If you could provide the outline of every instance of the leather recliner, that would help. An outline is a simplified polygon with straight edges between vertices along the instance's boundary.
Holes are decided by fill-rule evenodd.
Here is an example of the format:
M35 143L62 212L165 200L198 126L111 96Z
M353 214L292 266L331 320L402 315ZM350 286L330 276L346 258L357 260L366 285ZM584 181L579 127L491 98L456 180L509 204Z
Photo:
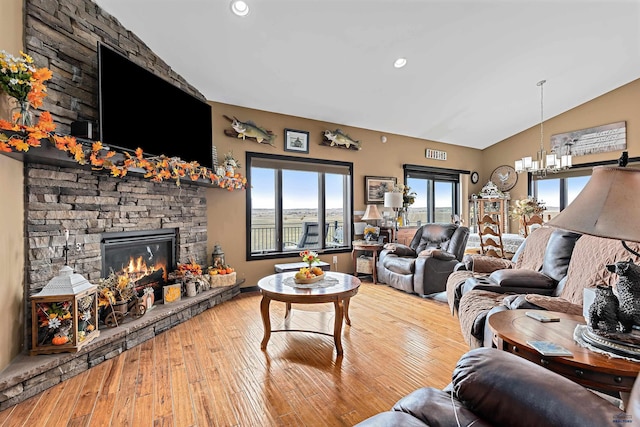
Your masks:
M431 295L445 290L448 277L463 257L465 248L469 235L469 228L449 223L430 223L419 228L408 246L396 243L387 244L380 253L377 264L377 277L378 281L409 293L415 293L421 296Z
M594 427L628 425L638 425L640 414L640 382L636 381L625 413L613 404L584 387L556 373L510 353L490 348L480 348L468 352L459 360L452 376L452 383L443 390L425 387L417 390L404 397L393 406L390 411L380 413L359 423L356 427L472 426L478 427L497 426L557 426Z

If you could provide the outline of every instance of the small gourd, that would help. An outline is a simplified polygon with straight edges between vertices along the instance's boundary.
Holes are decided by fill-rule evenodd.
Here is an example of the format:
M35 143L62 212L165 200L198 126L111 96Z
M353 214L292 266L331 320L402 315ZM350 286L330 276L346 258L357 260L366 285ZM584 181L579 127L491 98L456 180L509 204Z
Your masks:
M62 345L66 344L69 340L69 337L65 335L57 335L52 338L52 344L55 345Z

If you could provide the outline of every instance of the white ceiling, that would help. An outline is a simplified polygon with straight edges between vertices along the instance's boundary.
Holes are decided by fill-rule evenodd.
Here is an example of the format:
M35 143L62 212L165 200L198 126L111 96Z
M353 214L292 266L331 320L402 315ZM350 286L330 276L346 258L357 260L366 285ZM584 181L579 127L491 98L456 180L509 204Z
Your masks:
M93 0L135 34L209 100L329 122L328 128L341 124L482 149L539 123L540 115L540 90L536 83L544 78L544 116L548 119L640 77L640 0L439 0L246 0L252 10L246 18L237 17L230 12L230 0ZM408 58L408 65L399 71L391 66L399 55Z

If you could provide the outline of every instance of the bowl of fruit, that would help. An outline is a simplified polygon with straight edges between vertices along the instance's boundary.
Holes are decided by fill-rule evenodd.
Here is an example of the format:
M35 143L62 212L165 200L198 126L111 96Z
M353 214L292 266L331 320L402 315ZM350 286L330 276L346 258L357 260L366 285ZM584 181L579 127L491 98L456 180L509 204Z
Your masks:
M308 284L316 282L322 280L324 277L324 273L322 269L318 267L303 267L295 274L294 278L294 282L298 284Z

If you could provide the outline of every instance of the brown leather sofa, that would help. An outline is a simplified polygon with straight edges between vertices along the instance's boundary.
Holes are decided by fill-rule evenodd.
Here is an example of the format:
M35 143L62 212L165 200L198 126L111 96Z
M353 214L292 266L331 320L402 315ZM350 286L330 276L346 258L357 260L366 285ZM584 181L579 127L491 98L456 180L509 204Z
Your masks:
M517 261L526 246L526 240L514 256L515 262L512 261L508 268L486 271L468 278L457 286L455 290L455 305L465 293L475 289L499 293L553 295L557 296L562 289L574 247L581 234L571 232L559 229L549 229L550 233L547 240L540 269L535 270L522 267L518 268ZM480 269L475 264L480 263L484 257L466 256L462 266L458 266L457 271L464 269L478 273Z
M492 334L485 321L489 316L498 311L521 308L550 310L582 315L583 288L593 288L600 282L614 287L618 276L606 270L606 265L631 258L638 263L638 259L625 250L619 241L584 235L575 240L575 234L548 227L541 227L529 235L519 253L515 262L493 258L475 256L472 264L466 267L473 271L456 271L451 274L447 283L447 297L453 313L457 311L460 322L462 335L471 348L492 345ZM478 284L478 279L469 279L483 274L490 275L497 269L511 269L512 278L517 279L518 274L528 277L532 273L538 276L541 271L547 271L557 282L550 293L535 291L540 289L539 284L531 288L527 280L517 280L505 286L501 286L495 282ZM638 250L640 244L628 243L633 249ZM545 270L545 265L551 263Z
M469 235L469 228L450 223L430 223L419 228L408 246L396 243L389 244L380 252L377 264L377 280L404 291L424 296L444 291L448 277L463 257L465 248Z
M628 406L628 412L624 412L612 403L578 384L538 365L510 353L488 348L480 348L468 352L459 360L452 376L452 383L443 390L432 388L421 388L402 398L389 411L378 414L359 423L357 427L475 426L473 427L502 426L537 427L541 426L594 427L629 425L640 425L640 382L636 381Z

